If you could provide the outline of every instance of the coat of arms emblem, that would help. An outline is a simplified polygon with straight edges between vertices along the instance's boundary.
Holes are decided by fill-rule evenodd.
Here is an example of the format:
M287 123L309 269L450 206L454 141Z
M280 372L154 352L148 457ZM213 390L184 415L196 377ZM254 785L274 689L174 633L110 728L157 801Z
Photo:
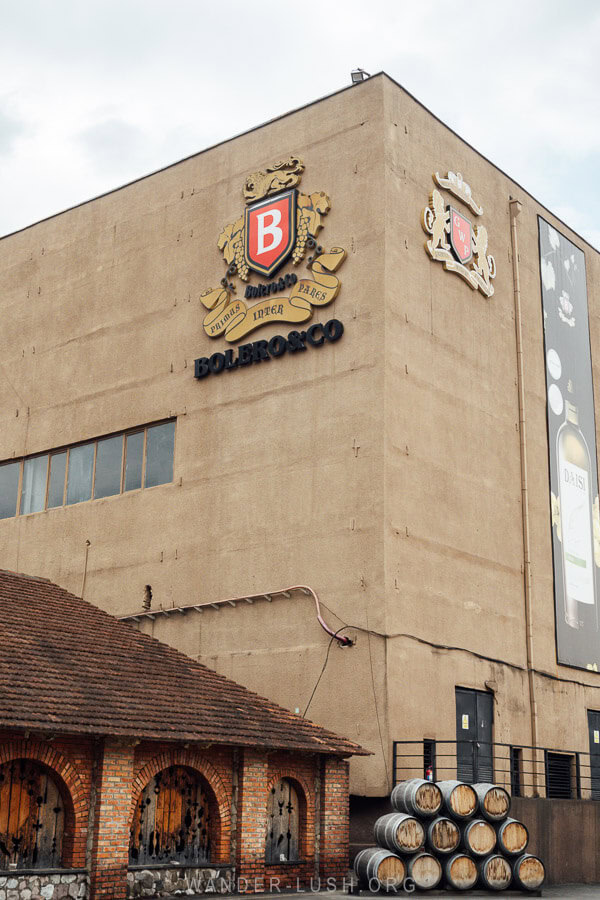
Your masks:
M425 249L432 259L443 263L444 268L461 276L473 290L479 289L488 299L494 294L494 288L492 282L496 274L496 266L494 258L488 251L488 231L483 225L473 226L471 222L461 211L446 203L440 191L436 188L430 193L428 206L422 212L422 226L425 232L432 237L425 242ZM474 200L470 187L459 174L450 171L444 178L437 173L433 175L434 183L452 194L461 201L477 216L482 216L483 210Z
M248 267L261 275L269 277L283 265L288 258L294 246L296 235L296 190L292 189L252 205L245 210L245 257Z
M314 306L325 306L336 297L341 283L335 273L346 257L346 251L337 246L326 251L318 244L317 237L331 205L329 197L322 191L304 195L298 188L305 166L298 156L291 156L249 176L246 180L243 191L246 207L242 215L234 222L224 227L217 242L228 268L219 288L206 290L199 298L208 310L203 322L204 330L209 337L223 336L229 342L237 341L261 326L271 322L305 322L312 316ZM295 272L281 272L287 262L297 267L304 259L307 250L312 251L307 260L308 276L299 280ZM251 281L253 275L273 281L246 285L244 299L236 297L235 277L246 283ZM250 306L246 301L255 299L260 301Z
M470 221L460 214L457 210L450 206L449 210L450 216L450 240L451 246L459 261L464 265L469 262L472 257L472 229Z

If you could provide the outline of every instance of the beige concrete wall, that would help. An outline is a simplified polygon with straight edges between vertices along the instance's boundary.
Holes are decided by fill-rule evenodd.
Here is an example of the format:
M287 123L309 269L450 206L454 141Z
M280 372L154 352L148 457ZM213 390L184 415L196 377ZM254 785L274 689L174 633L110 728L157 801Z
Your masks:
M485 690L486 682L495 683L494 740L530 744L531 738L524 617L523 544L515 324L509 198L519 199L524 207L517 221L523 313L524 369L532 565L533 662L538 710L538 743L547 746L588 751L587 708L600 708L598 676L556 664L544 358L537 215L541 214L585 252L596 397L600 383L599 299L600 255L390 81L385 81L387 215L386 219L386 376L384 397L385 449L385 569L388 633L404 635L390 641L388 651L390 728L393 739L456 736L454 686ZM482 208L497 269L492 299L487 299L426 254L420 216L434 185L431 175L461 172ZM421 641L457 649L437 649Z
M85 597L118 615L140 610L146 584L152 584L154 607L199 603L306 583L319 592L333 628L346 622L387 636L351 630L357 645L347 650L334 645L308 715L373 750L374 757L352 762L352 791L379 796L390 788L392 741L455 735L454 687L496 685L495 740L530 743L524 624L523 561L515 336L508 197L524 203L518 222L523 299L533 587L534 667L567 682L536 677L541 744L586 750L586 708L598 708L597 676L555 665L544 370L536 215L547 212L383 75L304 109L121 190L0 241L0 361L0 461L173 416L177 416L174 484L0 522L0 566L51 578L77 594L82 586L86 541L90 541ZM320 240L348 250L339 297L313 318L343 320L346 332L339 343L200 381L193 378L193 359L224 348L203 333L200 292L217 285L225 269L216 244L220 229L243 211L242 185L248 174L294 152L305 158L302 191L325 190L333 201ZM291 709L304 710L325 662L330 638L318 627L311 599L295 593L289 598L147 621L140 627ZM461 171L483 206L498 272L490 301L427 257L420 221L435 171ZM586 254L595 384L600 391L599 256L556 222ZM262 328L256 339L290 330L285 325Z
M86 541L90 540L85 598L117 614L140 609L146 583L152 586L155 605L188 604L307 582L344 621L384 626L381 527L383 495L382 430L383 322L384 188L382 103L383 83L379 78L357 96L344 92L114 193L0 241L0 295L6 327L1 333L0 460L177 415L174 484L0 522L0 566L49 577L76 593L81 589ZM210 341L202 329L201 291L218 285L225 269L216 241L222 228L243 212L242 184L250 173L294 152L306 161L301 190L328 192L332 205L319 239L323 245L347 249L339 298L313 317L318 322L337 316L347 328L340 342L201 381L193 378L193 359L223 349L224 340ZM285 705L304 710L325 659L329 638L316 624L313 604L294 595L293 599L208 615L186 624L157 623L156 634ZM348 656L335 646L309 713L374 750L380 745L366 639ZM361 790L379 790L377 766L357 762L355 777ZM373 648L375 676L382 697L385 674L382 649ZM282 324L257 331L251 339L286 333L294 326Z

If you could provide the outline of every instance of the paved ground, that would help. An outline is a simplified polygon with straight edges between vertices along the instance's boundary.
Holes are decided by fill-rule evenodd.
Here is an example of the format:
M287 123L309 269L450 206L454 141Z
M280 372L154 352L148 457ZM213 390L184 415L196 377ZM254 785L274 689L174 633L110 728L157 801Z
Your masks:
M600 900L600 884L594 885L563 885L546 887L542 887L542 897L551 900ZM415 892L418 897L442 897L446 900L450 898L487 898L503 896L509 898L532 896L538 895L510 890L499 893L492 891L475 890L466 892L459 892L443 890L436 890L424 892ZM262 894L273 900L302 900L311 896L310 892L285 892L280 893ZM336 891L334 892L323 892L314 894L315 900L352 900L350 895ZM207 894L188 896L188 900L207 900ZM386 894L372 895L362 891L360 898L374 897L383 898ZM401 898L408 895L400 893L389 896ZM172 900L180 900L181 895L173 896Z

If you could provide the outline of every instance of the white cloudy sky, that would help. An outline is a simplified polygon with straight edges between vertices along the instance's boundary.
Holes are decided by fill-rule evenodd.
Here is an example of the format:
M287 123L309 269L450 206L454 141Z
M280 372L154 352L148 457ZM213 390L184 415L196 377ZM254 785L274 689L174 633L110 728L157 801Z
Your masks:
M350 70L358 65L371 72L384 70L596 247L600 247L600 2L593 0L509 0L499 3L471 0L329 0L296 2L265 0L0 0L0 234L5 234L178 159L348 84Z

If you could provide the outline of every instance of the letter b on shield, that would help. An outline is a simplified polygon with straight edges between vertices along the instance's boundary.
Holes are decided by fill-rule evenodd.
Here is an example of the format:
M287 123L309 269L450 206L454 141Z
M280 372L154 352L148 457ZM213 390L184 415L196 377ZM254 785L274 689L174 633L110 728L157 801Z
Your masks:
M245 257L249 268L264 276L269 277L287 260L294 246L296 235L296 190L293 189L261 201L247 208L245 212Z

